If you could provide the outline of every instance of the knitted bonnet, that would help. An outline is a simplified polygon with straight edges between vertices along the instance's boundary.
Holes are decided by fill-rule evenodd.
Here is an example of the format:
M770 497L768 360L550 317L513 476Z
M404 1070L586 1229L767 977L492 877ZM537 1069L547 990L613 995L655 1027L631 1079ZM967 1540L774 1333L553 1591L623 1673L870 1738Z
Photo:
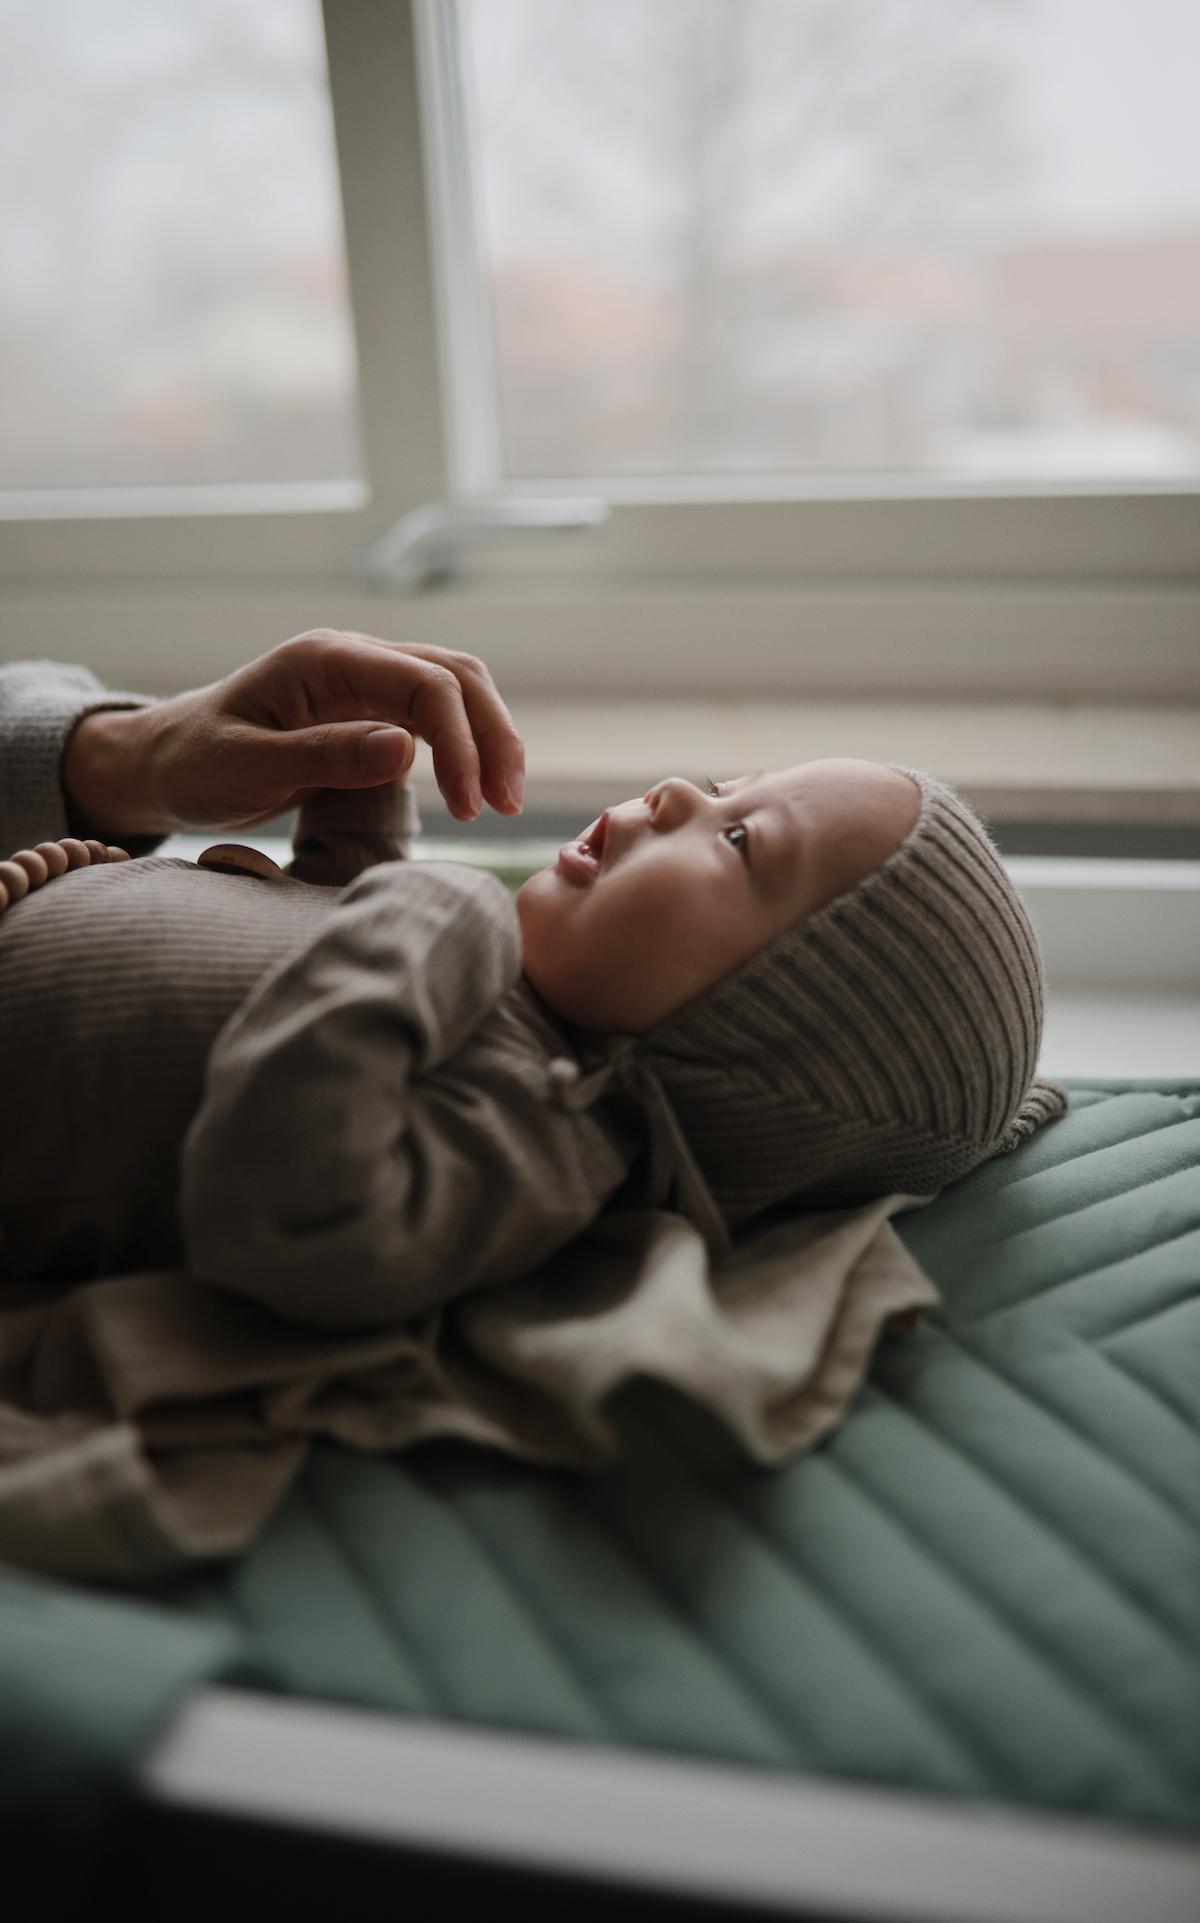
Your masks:
M1065 1089L1035 1075L1042 1031L1044 978L1035 931L982 821L950 786L921 770L888 762L921 790L918 818L905 839L879 867L681 1009L641 1035L604 1038L601 1070L570 1091L572 1107L601 1093L633 1099L661 1174L671 1171L683 1206L718 1250L730 1247L729 1230L772 1206L848 1207L897 1191L928 1198L995 1153L1009 1151L1069 1105Z

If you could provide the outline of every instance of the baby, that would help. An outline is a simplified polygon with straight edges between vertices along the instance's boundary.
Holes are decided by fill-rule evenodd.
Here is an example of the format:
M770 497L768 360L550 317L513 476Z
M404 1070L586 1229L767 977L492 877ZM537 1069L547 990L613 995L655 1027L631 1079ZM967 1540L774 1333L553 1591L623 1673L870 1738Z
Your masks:
M771 1209L848 1205L893 1191L928 1196L1063 1109L1065 1091L1035 1079L1043 983L1035 934L981 822L951 789L917 769L835 757L698 788L677 776L610 810L511 897L495 877L465 864L403 861L417 818L411 790L319 794L302 810L288 873L253 851L218 846L194 864L78 840L40 842L0 864L0 1063L17 1098L3 1122L0 1268L17 1277L63 1280L169 1265L320 1326L393 1323L468 1289L505 1281L537 1265L610 1203L681 1208L720 1255L739 1226Z

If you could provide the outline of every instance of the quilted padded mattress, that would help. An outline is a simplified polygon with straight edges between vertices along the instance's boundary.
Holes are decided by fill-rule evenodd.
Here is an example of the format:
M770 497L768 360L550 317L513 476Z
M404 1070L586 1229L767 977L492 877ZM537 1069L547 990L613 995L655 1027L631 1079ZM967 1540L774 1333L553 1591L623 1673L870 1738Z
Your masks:
M597 1475L533 1468L459 1442L434 1442L396 1458L363 1458L323 1445L253 1551L236 1564L153 1591L155 1602L231 1631L268 1685L288 1693L607 1746L663 1752L1056 1810L1178 1831L1196 1824L1200 1798L1200 1084L1073 1083L1068 1115L896 1224L946 1300L917 1333L887 1338L848 1420L823 1446L779 1472L751 1466L714 1418L658 1383L635 1381L610 1405L623 1439L622 1460Z

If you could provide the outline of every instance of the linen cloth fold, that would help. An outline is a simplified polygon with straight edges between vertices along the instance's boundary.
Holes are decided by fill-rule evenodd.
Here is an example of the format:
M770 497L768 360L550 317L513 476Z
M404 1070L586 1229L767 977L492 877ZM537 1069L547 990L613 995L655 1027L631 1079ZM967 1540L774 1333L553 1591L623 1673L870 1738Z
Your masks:
M671 1210L614 1209L528 1276L442 1305L392 1330L331 1338L170 1271L104 1279L71 1288L10 1289L0 1313L0 1559L59 1576L118 1581L152 1576L247 1547L300 1469L309 1440L324 1436L361 1451L399 1450L440 1435L499 1449L532 1463L598 1470L619 1453L619 1435L603 1404L633 1376L654 1376L707 1406L765 1468L814 1445L845 1415L889 1317L935 1306L940 1296L896 1235L891 1217L929 1199L894 1195L859 1208L777 1222L715 1265L696 1226Z

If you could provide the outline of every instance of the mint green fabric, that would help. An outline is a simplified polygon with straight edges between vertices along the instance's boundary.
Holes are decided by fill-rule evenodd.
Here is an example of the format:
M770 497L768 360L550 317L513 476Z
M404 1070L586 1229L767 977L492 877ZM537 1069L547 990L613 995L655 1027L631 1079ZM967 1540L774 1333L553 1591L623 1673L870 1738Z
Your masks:
M13 1917L85 1913L82 1901L129 1796L133 1765L198 1685L220 1681L241 1684L265 1681L243 1637L225 1625L181 1618L160 1608L76 1591L0 1566L0 1877L6 1912Z
M644 1379L613 1401L624 1459L596 1477L533 1470L462 1443L424 1445L398 1458L364 1460L324 1446L250 1555L223 1574L187 1580L170 1594L173 1605L238 1623L288 1692L428 1717L1184 1829L1200 1814L1200 1083L1073 1083L1068 1115L896 1223L903 1238L943 1291L946 1305L914 1334L888 1338L848 1419L825 1445L779 1472L750 1467L720 1426L695 1405Z
M702 1407L642 1378L613 1401L624 1455L596 1475L540 1470L465 1443L437 1441L385 1459L322 1445L250 1553L219 1569L143 1590L138 1601L26 1583L0 1619L3 1759L10 1797L72 1802L111 1787L193 1682L240 1665L251 1686L397 1713L1127 1822L1154 1830L1192 1830L1200 1809L1200 1083L1072 1082L1070 1112L1012 1153L989 1162L896 1226L946 1298L915 1334L888 1337L847 1419L825 1444L781 1471L756 1469ZM35 1758L24 1784L7 1767L13 1755Z

